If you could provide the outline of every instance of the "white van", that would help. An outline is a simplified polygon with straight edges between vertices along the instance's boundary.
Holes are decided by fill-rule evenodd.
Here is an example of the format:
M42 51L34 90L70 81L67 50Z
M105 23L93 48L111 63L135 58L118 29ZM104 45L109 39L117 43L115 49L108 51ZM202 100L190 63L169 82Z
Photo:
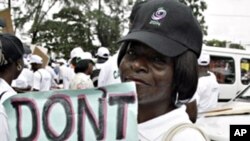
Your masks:
M222 101L227 101L235 96L238 92L242 90L249 84L250 80L250 51L244 50L227 48L219 47L203 46L202 51L206 52L210 55L211 59L209 69L210 67L210 71L214 72L217 78L217 80L220 85L220 90L219 101L224 102Z

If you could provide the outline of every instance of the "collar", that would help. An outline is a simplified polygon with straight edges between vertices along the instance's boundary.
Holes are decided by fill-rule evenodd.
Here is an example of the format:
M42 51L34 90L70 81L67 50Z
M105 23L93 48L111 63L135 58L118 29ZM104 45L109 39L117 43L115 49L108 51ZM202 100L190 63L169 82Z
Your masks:
M88 77L89 79L90 76L82 72L78 72L77 74L76 72L76 76L83 77Z
M14 90L4 79L0 78L0 85L1 89L0 90L0 94L3 92L5 92L3 96L1 97L0 102L1 103L2 103L8 98L11 96L16 94L16 92Z
M180 123L187 123L187 122L191 123L188 116L186 112L186 107L187 106L183 105L182 106L165 114L150 120L139 124L138 127L139 137L141 140L142 141L152 141L161 140L165 132L173 126Z

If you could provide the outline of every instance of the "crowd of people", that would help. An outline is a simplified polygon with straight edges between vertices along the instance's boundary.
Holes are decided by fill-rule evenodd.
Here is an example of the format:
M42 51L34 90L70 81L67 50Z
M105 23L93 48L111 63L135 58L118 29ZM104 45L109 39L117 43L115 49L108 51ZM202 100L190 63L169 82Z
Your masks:
M8 98L15 94L30 91L47 91L55 89L84 89L131 81L135 82L138 96L138 136L141 141L156 141L165 140L170 132L183 124L188 125L182 130L175 132L171 139L174 141L181 141L185 140L200 141L208 140L206 135L192 124L190 116L186 111L189 104L194 98L200 105L207 100L202 100L200 84L203 80L206 81L204 76L211 76L211 79L216 80L214 76L209 72L205 71L201 72L198 71L198 65L206 63L206 67L209 62L199 61L198 59L201 53L203 36L200 26L189 7L174 0L150 0L137 3L132 11L130 29L129 33L118 41L120 47L112 57L107 47L99 47L95 56L79 47L74 48L71 52L68 60L61 58L45 66L41 56L34 54L24 55L24 49L22 43L16 36L8 34L1 34L0 37L0 105L0 135L3 140L8 140L9 135L7 122L8 118L5 113L2 103ZM218 93L212 97L211 102L216 101L218 97ZM206 97L210 97L208 89Z
M47 91L55 89L77 89L92 88L97 86L98 78L99 73L102 65L107 61L110 55L108 48L104 47L99 48L96 54L97 58L93 57L91 53L87 52L84 52L82 48L76 47L71 51L71 55L69 60L67 61L63 58L59 58L54 61L49 63L44 67L44 59L40 56L36 54L26 54L24 60L24 65L23 69L17 79L14 79L11 84L11 85L16 91L20 93L32 91ZM105 58L100 57L101 55L106 57Z

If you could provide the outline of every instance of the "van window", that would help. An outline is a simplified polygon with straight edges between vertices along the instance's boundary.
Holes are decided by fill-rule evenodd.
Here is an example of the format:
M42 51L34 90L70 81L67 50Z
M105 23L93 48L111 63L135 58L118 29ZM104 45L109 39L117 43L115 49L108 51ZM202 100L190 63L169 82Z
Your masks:
M211 54L210 58L211 58L209 67L210 71L211 71L216 75L218 83L223 84L233 84L235 81L235 62L233 58L231 57L212 56Z
M249 84L250 80L250 59L242 58L241 61L241 80L242 84L246 85Z

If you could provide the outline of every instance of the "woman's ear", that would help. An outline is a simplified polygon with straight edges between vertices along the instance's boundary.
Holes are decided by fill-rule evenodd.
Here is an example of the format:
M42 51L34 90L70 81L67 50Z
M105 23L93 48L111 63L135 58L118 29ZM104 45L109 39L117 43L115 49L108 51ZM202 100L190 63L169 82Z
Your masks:
M23 60L19 59L21 60L17 60L16 65L18 71L21 71L23 68Z
M90 75L92 74L92 70L90 62L88 65L87 74Z
M17 70L20 71L22 70L22 66L21 65L17 65Z

